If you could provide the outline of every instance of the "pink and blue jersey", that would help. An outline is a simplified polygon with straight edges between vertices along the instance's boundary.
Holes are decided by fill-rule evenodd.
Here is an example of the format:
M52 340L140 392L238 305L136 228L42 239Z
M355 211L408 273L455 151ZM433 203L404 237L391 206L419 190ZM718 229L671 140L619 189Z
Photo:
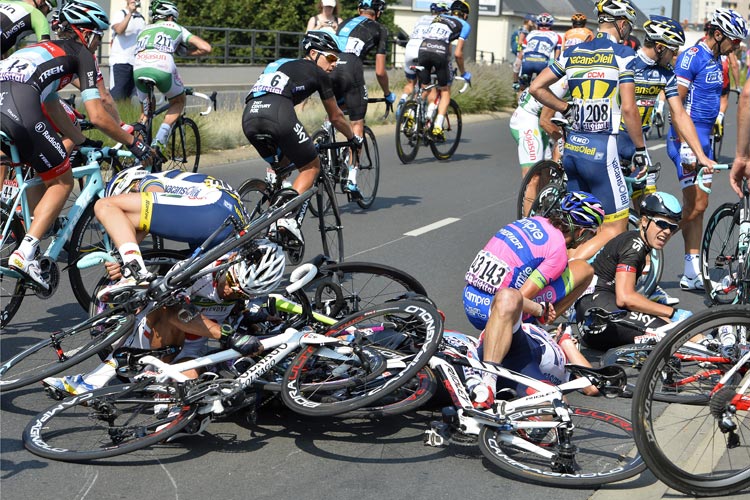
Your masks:
M572 277L569 273L565 239L563 234L546 219L541 217L532 217L518 220L500 229L477 255L465 275L466 285L463 295L465 311L470 322L479 329L483 329L489 316L490 306L494 295L499 288L510 288L519 289L529 279L541 289L534 300L555 303L573 288Z

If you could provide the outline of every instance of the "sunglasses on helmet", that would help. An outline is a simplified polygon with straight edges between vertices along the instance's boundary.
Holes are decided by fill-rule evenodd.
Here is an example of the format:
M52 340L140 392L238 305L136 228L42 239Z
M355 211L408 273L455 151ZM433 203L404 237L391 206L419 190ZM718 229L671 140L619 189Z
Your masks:
M244 297L250 297L244 290L243 291L236 280L232 271L229 268L226 273L226 283L228 287L232 290L232 292L236 293Z

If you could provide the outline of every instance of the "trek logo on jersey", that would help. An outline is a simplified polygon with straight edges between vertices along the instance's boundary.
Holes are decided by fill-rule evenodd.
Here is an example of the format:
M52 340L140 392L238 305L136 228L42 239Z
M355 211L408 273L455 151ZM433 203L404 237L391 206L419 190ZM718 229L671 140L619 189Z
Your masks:
M614 53L597 53L589 56L579 55L570 56L569 60L570 64L579 65L585 65L606 64L611 65L614 61Z
M53 68L51 68L43 72L40 76L40 80L45 80L51 76L54 75L59 74L63 72L63 65L61 65Z

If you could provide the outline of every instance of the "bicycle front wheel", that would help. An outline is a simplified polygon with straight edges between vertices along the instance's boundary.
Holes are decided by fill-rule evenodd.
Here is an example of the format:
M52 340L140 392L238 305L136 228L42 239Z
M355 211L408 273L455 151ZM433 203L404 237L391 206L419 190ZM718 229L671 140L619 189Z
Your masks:
M565 173L561 165L551 160L542 160L531 167L524 178L517 199L517 215L519 219L533 215L547 216L552 209L558 206L566 191Z
M65 370L85 360L109 346L122 337L133 332L135 321L135 315L122 313L115 310L107 310L80 323L72 328L53 333L47 338L29 347L22 347L21 341L12 337L0 340L0 355L2 363L0 367L0 391L13 390L42 380Z
M363 138L364 142L359 159L359 169L357 173L357 182L362 198L357 199L357 204L364 209L370 208L375 200L379 185L380 167L379 153L378 146L375 135L369 127L365 125Z
M636 444L650 470L664 483L681 492L695 496L719 496L734 493L750 486L750 393L739 391L737 385L729 381L723 386L712 384L707 403L702 405L660 404L654 396L667 381L672 384L681 383L684 390L705 391L705 382L684 376L680 371L683 358L680 353L690 346L688 342L697 337L711 335L720 327L731 327L739 338L746 337L750 326L750 305L738 306L719 306L695 315L682 323L658 344L641 371L641 381L634 394L632 414ZM704 359L702 369L708 370L713 367L723 372L734 364L723 365ZM733 346L727 346L740 355L747 351L744 341Z
M399 363L401 368L384 382L382 378L365 376L369 373L366 366L342 355L336 356L331 355L332 348L326 347L307 346L300 351L291 363L285 374L282 386L282 401L297 413L312 416L336 415L367 406L392 393L411 380L426 364L437 349L442 337L443 325L441 316L436 309L427 303L416 301L400 301L366 309L330 327L324 335L349 339L355 354L359 348L371 353L377 353L382 349L388 349L388 358ZM327 382L345 377L350 384L334 391L325 389ZM393 351L397 351L398 360L393 360Z
M167 160L164 164L163 170L176 169L188 172L198 172L201 150L201 140L198 125L190 118L182 116L174 126L168 139L165 154Z
M339 262L344 261L344 251L343 228L338 204L337 204L333 185L327 176L323 176L318 186L318 191L316 196L318 224L322 242L323 253L333 260ZM331 206L329 210L325 210L327 206Z
M23 443L30 452L49 459L71 462L79 462L121 455L161 442L186 427L196 415L197 406L184 404L180 394L180 386L141 383L110 386L64 400L33 418L23 432Z
M18 310L25 296L26 290L23 279L19 279L2 272L0 276L0 329L8 325ZM25 229L18 217L13 216L7 233L0 244L0 267L8 270L8 262L11 255L19 246L25 235ZM7 205L0 203L0 232L5 227L9 218L9 209Z
M571 440L573 456L563 462L559 449L558 436L559 429L551 429L542 435L536 435L537 431L545 431L541 428L526 430L504 431L490 425L482 427L478 441L480 450L490 461L512 477L529 482L551 486L576 488L596 486L629 478L645 470L645 465L633 446L632 424L626 419L600 410L572 407L569 412L573 427ZM555 418L555 410L550 406L524 409L509 417L516 421L530 421L551 420ZM547 456L522 448L524 444L530 444L549 452Z
M434 140L430 142L430 147L434 157L439 160L446 160L451 158L457 149L461 139L462 131L462 120L460 106L451 98L442 127L445 137L445 141L440 141Z
M407 164L411 162L415 159L419 148L421 137L421 133L419 125L420 115L417 102L410 101L405 103L398 118L396 123L395 136L396 151L399 158L403 164Z
M739 240L739 216L740 212L738 203L724 203L717 208L711 216L706 227L701 244L701 265L704 282L704 289L708 300L715 304L729 304L734 302L737 298L738 289L735 283L725 287L722 282L734 280L731 274L737 272Z

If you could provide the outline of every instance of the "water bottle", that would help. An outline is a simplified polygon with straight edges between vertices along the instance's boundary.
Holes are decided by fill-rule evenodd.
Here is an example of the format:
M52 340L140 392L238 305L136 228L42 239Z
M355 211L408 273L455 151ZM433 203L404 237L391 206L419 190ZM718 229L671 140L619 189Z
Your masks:
M719 327L718 334L718 338L720 342L723 347L730 347L736 345L737 338L734 327L730 325L723 325Z
M482 378L473 374L472 376L467 377L466 382L466 386L469 393L471 399L475 402L480 403L484 402L488 400L490 395L488 387L482 383Z

